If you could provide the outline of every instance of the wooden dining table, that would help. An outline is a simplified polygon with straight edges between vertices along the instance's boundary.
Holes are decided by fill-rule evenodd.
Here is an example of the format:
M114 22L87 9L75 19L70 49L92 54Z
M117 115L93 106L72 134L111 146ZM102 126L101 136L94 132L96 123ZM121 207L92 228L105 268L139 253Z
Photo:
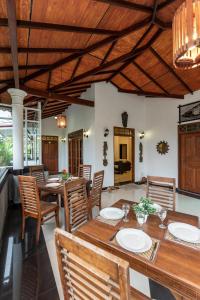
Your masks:
M135 214L131 208L128 216L130 220L126 223L121 220L116 226L109 225L98 220L94 219L83 225L74 233L81 238L114 254L128 261L131 268L141 273L171 290L173 294L180 296L178 299L193 299L200 300L200 250L194 249L188 246L183 245L174 241L167 240L165 237L167 229L159 229L160 219L155 215L149 215L147 222L143 225L143 229L150 237L159 240L159 245L154 260L148 260L135 253L125 250L116 243L113 243L112 240L116 233L122 228L138 228L138 225ZM187 223L199 227L199 221L198 217L173 211L168 211L167 216L164 222L166 225L174 221ZM134 203L126 200L120 200L112 206L121 208L123 203L133 204Z
M50 194L59 195L63 196L64 194L64 187L65 181L58 182L59 184L60 185L56 187L52 187L47 184L53 183L52 182L48 182L48 178L46 182L42 182L37 184L40 193L41 192L48 192ZM89 196L90 192L90 187L92 182L91 180L87 180L85 179L86 184L87 196ZM75 180L77 179L73 179L71 180ZM52 178L51 176L50 178Z

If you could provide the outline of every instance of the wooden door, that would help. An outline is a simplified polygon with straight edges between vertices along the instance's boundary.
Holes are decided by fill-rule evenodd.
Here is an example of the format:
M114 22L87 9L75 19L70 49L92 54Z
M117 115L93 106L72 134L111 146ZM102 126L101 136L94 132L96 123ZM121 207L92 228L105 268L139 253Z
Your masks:
M42 163L43 163L45 168L49 171L50 174L54 174L58 173L58 137L56 136L42 136Z
M190 133L181 133L179 136L179 156L180 154L179 163L179 188L186 191L196 193L200 193L200 132L192 132Z
M78 171L79 165L83 163L83 130L80 130L69 134L68 137L68 150L69 156L68 154L69 160L69 173L75 175L73 176L77 176L78 175Z

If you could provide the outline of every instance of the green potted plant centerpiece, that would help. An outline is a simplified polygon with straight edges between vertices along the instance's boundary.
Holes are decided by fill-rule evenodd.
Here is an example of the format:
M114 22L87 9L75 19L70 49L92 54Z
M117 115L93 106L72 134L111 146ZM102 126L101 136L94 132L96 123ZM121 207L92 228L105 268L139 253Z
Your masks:
M147 219L150 214L154 214L156 211L157 210L153 207L153 203L151 199L145 197L141 197L139 203L132 206L133 210L135 211L137 219L142 215L144 220L143 224L144 223L146 223Z
M62 172L62 180L67 180L69 178L69 174L66 169L63 169Z

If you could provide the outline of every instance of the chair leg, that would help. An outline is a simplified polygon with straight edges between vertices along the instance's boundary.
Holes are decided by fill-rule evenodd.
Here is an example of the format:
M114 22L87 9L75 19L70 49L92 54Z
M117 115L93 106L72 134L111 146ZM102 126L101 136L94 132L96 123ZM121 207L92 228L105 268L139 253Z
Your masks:
M56 226L59 227L60 227L59 218L59 209L58 207L55 211L55 212Z
M25 230L25 216L22 216L22 240L24 240Z
M37 226L36 239L36 244L38 244L39 243L40 233L41 220L39 217L37 221Z

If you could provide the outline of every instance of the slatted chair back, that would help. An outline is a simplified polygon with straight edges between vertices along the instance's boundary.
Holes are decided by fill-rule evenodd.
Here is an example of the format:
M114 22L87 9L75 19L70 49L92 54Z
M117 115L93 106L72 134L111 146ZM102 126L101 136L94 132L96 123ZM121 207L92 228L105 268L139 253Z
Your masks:
M36 178L31 176L24 176L20 175L18 176L19 182L19 188L20 196L22 207L22 212L24 216L28 215L36 218L39 217L40 213L40 201L39 194L37 186Z
M30 175L31 176L35 177L37 181L37 183L43 183L45 182L44 167L43 165L40 165L36 166L31 166L29 167Z
M91 171L92 167L91 165L87 165L81 164L80 166L79 164L78 177L83 178L84 178L89 181L91 180Z
M126 300L130 299L129 272L129 263L73 235L60 229L55 229L55 239L57 254L59 269L65 300L69 299L73 299L77 300L81 299L90 300L90 299L97 300L110 299L117 300L121 299Z
M92 207L97 206L101 209L101 196L103 183L104 177L104 172L103 170L95 173L94 172L93 180L93 184L91 193L90 198L90 202Z
M64 201L66 224L66 231L71 232L78 228L79 226L88 221L89 217L88 201L87 197L86 188L86 180L83 178L75 180L65 183L64 188Z
M147 197L151 198L154 202L169 210L175 210L176 208L176 182L175 178L162 177L152 176L147 176Z

